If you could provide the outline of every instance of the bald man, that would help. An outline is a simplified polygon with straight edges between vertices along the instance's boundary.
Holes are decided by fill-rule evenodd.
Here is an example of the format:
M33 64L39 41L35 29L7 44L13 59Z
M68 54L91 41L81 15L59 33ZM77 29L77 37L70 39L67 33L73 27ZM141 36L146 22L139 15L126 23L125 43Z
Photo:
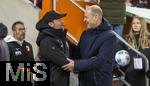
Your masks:
M103 18L103 14L102 10L99 6L95 5L94 5L87 7L85 11L84 20L86 22L87 28L83 33L80 39L80 41L77 47L75 56L72 55L71 57L74 58L78 58L75 60L68 59L69 62L71 62L67 64L62 67L64 70L71 71L78 71L79 73L79 86L112 86L112 56L113 56L115 52L116 42L116 38L114 34L112 32L111 27L107 20Z

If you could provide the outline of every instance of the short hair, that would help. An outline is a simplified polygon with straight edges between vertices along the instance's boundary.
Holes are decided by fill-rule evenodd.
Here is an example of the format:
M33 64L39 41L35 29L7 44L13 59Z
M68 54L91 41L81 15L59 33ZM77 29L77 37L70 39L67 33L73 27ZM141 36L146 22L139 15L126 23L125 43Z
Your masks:
M93 6L89 6L88 5L87 10L91 10L93 14L94 13L97 13L99 16L101 14L102 16L103 12L102 9L97 5L91 5Z
M16 29L16 25L19 24L23 25L25 24L21 21L17 21L13 23L12 27L12 31L15 31Z

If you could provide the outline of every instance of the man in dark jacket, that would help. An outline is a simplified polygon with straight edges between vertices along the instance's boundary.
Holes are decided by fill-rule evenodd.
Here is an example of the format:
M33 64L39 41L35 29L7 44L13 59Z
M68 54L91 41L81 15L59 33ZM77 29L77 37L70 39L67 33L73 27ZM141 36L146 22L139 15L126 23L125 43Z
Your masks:
M48 61L50 64L50 86L69 86L69 72L63 70L61 67L62 66L67 63L68 63L67 59L69 56L69 52L67 43L66 38L66 32L68 32L64 29L64 25L62 20L61 19L61 18L66 16L66 14L62 14L58 13L57 12L52 10L53 11L48 11L44 16L36 25L37 30L39 30L39 34L36 42L39 47L39 59L42 61Z
M7 27L2 23L0 23L0 61L9 61L10 59L9 55L9 51L7 43L3 40L6 36L8 32Z
M85 15L84 20L86 22L87 26L87 30L84 31L82 35L79 43L77 47L78 47L77 52L78 50L78 54L75 55L77 56L70 56L73 58L80 58L74 61L70 59L67 60L70 62L70 63L63 66L64 70L73 71L79 71L79 86L112 86L112 56L113 56L115 51L114 51L116 43L116 38L114 34L112 32L110 25L102 16L103 15L102 10L99 6L95 5L91 5L93 6L89 6L85 11Z
M31 44L24 40L25 38L25 28L24 23L20 21L16 21L12 26L13 36L10 36L6 38L6 41L8 44L10 55L10 61L34 61L33 52Z
M33 52L31 44L24 40L25 38L25 28L24 23L20 21L15 21L17 22L13 23L12 28L13 36L10 36L12 35L6 37L5 40L7 42L9 50L10 56L10 61L12 61L12 65L14 69L16 67L15 63L16 65L16 63L19 64L21 60L23 62L26 63L24 62L34 61ZM29 81L27 81L27 77L24 77L24 81L20 81L21 77L19 75L19 79L17 79L17 82L12 82L15 84L13 85L20 86L25 84L27 86L32 86L32 83ZM22 73L22 70L26 75L26 70L27 68L25 67L26 65L25 66L20 68L19 71L20 69ZM13 66L15 65L15 67Z

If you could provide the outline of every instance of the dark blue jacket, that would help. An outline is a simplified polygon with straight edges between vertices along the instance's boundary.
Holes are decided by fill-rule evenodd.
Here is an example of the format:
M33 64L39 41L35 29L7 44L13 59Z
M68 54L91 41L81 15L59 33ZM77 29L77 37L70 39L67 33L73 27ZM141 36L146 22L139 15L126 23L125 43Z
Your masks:
M75 61L75 70L79 71L79 86L112 86L112 58L114 54L115 51L114 50L116 46L116 38L114 34L113 34L109 24L105 19L103 19L101 25L96 28L87 30L82 34L79 44L79 50L80 54L78 54L80 59Z

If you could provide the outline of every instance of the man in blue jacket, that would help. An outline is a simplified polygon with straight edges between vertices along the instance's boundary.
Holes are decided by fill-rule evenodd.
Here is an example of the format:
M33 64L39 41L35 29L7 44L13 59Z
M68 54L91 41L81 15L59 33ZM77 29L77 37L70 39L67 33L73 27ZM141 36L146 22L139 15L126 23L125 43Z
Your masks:
M114 34L112 32L110 24L102 17L103 15L102 9L98 6L97 5L94 5L87 7L85 11L84 21L86 22L87 26L87 28L83 33L80 39L80 41L77 47L77 51L78 53L71 56L73 58L77 58L74 61L70 59L67 60L71 63L65 64L67 65L62 66L63 69L69 71L78 71L79 73L79 86L112 86L112 62L113 64L112 58L115 52L116 42L116 38Z

